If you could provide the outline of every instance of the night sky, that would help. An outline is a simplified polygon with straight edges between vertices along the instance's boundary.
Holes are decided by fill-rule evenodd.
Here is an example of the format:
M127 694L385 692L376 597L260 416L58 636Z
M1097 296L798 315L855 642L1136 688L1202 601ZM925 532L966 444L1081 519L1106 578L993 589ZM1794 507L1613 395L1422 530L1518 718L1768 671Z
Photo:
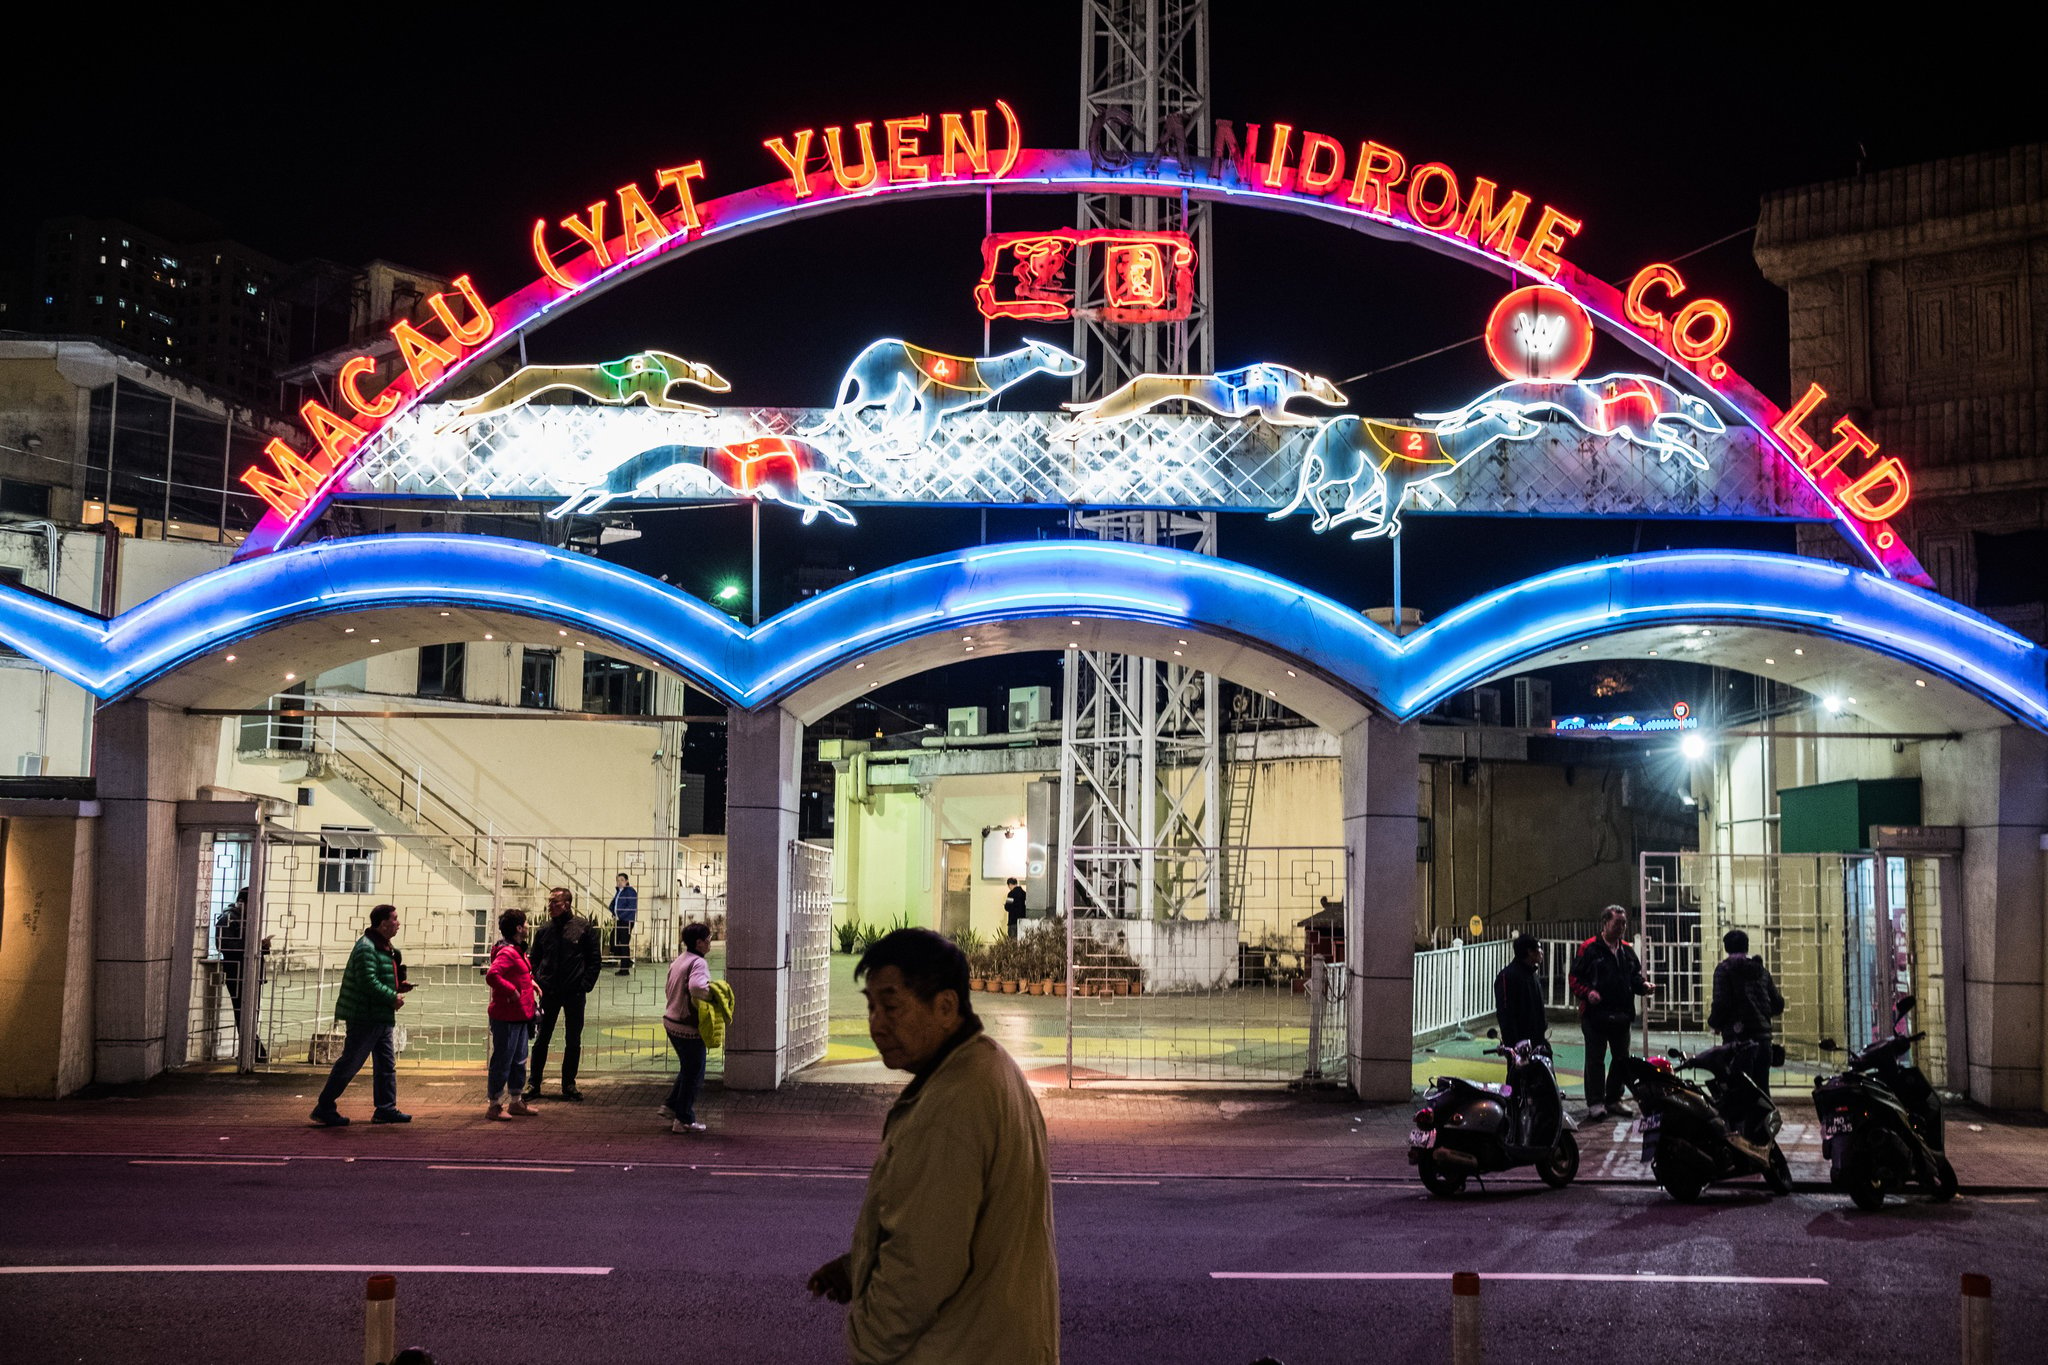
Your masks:
M704 159L703 198L778 178L761 140L799 128L1012 102L1031 147L1078 144L1078 5L861 5L819 22L793 7L587 7L540 18L380 19L334 10L317 38L198 23L16 64L9 103L7 257L25 269L34 222L64 212L138 216L151 199L172 199L220 222L224 233L283 259L392 260L443 273L471 272L488 298L510 293L533 277L527 233L664 166ZM1528 7L1249 4L1218 0L1212 17L1215 116L1321 130L1352 147L1365 138L1521 189L1586 221L1565 257L1610 281L1720 241L1682 264L1692 291L1726 300L1736 321L1726 359L1769 396L1788 398L1783 296L1757 272L1746 235L1766 191L2029 140L2048 132L2029 44L1963 9L1915 12L1914 26L1840 37L1838 24L1699 6L1660 20ZM980 200L922 206L878 206L759 234L657 269L531 336L534 361L588 361L656 347L710 362L732 381L735 404L824 404L848 358L877 335L971 353L981 324L968 293L979 266ZM1327 226L1244 210L1217 212L1218 367L1271 358L1348 383L1353 410L1391 417L1462 403L1495 380L1479 346L1373 373L1477 334L1501 277ZM1712 523L1490 520L1414 517L1403 534L1405 599L1434 615L1479 590L1561 562L1669 545L1716 543L1790 548L1790 528ZM802 562L871 568L980 539L980 514L865 510L853 531L771 508L763 516L767 610L779 609L779 571ZM1305 524L1232 517L1222 527L1223 554L1267 566L1361 608L1389 600L1388 546L1313 537ZM616 558L699 593L746 574L746 510L717 508L636 512L644 536ZM998 198L996 230L1066 225L1070 198ZM992 511L991 540L1064 533L1061 514ZM1065 394L1047 382L1012 394L1016 406L1057 403ZM1870 8L1838 11L1841 25L1889 23ZM1593 367L1635 363L1605 341ZM1034 333L1067 346L1065 324Z

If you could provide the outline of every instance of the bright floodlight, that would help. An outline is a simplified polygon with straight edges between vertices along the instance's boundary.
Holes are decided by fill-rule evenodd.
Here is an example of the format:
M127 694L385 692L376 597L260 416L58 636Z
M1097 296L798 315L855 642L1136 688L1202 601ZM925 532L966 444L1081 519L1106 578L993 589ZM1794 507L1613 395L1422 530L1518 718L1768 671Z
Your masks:
M1837 714L1841 712L1843 705L1842 700L1838 697L1830 695L1823 699L1823 705L1830 714Z
M1688 761L1697 761L1706 755L1708 747L1705 738L1698 734L1686 734L1681 741L1681 753Z
M732 601L740 597L742 590L737 584L727 583L719 588L715 595L715 600L722 602Z

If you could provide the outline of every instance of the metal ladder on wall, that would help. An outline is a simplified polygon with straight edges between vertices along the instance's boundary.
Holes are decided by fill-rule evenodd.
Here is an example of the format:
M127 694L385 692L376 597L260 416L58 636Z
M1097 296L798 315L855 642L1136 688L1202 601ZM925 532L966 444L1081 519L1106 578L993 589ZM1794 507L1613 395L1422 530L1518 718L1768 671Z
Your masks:
M1258 742L1266 717L1266 709L1253 694L1239 688L1233 696L1224 759L1224 855L1227 860L1223 913L1226 918L1242 920L1250 870L1249 861L1240 853L1250 845L1255 791Z

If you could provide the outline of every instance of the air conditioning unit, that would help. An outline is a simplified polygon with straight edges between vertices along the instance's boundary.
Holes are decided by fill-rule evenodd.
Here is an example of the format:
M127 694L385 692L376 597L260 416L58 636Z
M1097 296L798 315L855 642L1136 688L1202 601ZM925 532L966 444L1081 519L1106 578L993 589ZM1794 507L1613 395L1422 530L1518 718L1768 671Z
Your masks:
M982 707L950 708L948 712L947 734L949 738L978 737L987 733L987 708Z
M23 753L18 756L17 775L25 777L38 777L44 775L46 755Z
M1547 729L1552 722L1551 683L1545 679L1519 677L1513 680L1514 696L1514 726L1520 729Z
M1012 733L1027 731L1051 720L1051 688L1042 686L1011 689L1009 693L1007 730Z

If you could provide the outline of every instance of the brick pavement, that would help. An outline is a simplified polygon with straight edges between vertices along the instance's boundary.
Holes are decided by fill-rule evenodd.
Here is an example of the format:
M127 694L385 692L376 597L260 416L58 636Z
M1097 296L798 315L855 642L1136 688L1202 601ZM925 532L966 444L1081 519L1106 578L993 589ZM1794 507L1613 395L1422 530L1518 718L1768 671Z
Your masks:
M401 1076L401 1102L418 1120L407 1126L370 1126L367 1075L343 1099L358 1122L339 1131L312 1127L306 1119L320 1077L309 1069L252 1077L183 1074L61 1101L0 1101L0 1156L57 1153L212 1159L305 1158L455 1162L582 1162L776 1169L866 1169L895 1087L796 1081L773 1093L708 1091L699 1109L711 1132L696 1136L673 1135L653 1113L667 1086L651 1079L589 1080L581 1105L546 1098L541 1116L508 1124L484 1120L480 1080L471 1069L411 1070ZM1040 1087L1056 1175L1410 1180L1404 1139L1413 1106L1362 1103L1335 1091ZM2048 1189L2048 1115L1989 1114L1961 1105L1950 1111L1950 1153L1965 1189ZM1629 1125L1600 1124L1581 1130L1583 1180L1647 1181ZM1816 1137L1799 1101L1786 1101L1786 1152L1798 1180L1823 1180Z

